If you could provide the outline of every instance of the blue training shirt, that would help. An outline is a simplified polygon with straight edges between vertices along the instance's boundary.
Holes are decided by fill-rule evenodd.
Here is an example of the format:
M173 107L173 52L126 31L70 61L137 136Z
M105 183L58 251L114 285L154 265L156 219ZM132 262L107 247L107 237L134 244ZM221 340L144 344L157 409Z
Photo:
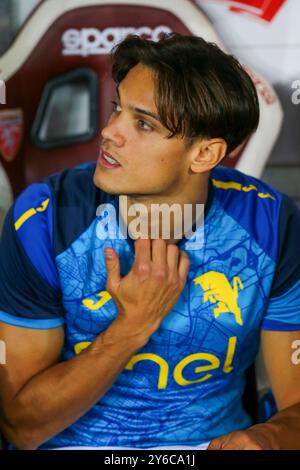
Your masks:
M186 285L176 304L146 345L133 356L108 392L84 415L83 417L40 447L44 449L67 446L111 446L150 447L160 445L197 445L223 434L249 427L253 423L243 408L241 399L245 386L245 371L253 362L258 350L261 329L283 331L300 330L300 217L298 209L287 197L260 181L234 170L218 167L211 174L209 197L205 218L204 247L194 250L185 238L178 245L189 254L190 268ZM105 204L113 204L118 215L118 197L101 192L93 183L94 163L47 177L42 182L31 185L19 196L7 215L0 246L0 321L21 327L35 329L65 328L65 342L61 360L68 360L88 346L116 317L117 309L106 288L105 247L113 247L120 256L122 275L128 273L134 261L134 246L131 240L125 239L99 238L98 232L105 210Z

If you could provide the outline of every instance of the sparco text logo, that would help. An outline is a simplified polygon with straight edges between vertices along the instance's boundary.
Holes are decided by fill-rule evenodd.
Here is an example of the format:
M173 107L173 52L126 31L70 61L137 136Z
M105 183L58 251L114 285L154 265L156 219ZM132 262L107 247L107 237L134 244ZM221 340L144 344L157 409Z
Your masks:
M109 54L112 48L130 34L141 36L154 41L158 41L163 34L167 34L172 32L168 26L161 25L152 29L146 26L138 27L111 27L107 28L102 31L95 28L69 29L65 31L62 37L63 48L62 55L79 55L84 56L104 54Z

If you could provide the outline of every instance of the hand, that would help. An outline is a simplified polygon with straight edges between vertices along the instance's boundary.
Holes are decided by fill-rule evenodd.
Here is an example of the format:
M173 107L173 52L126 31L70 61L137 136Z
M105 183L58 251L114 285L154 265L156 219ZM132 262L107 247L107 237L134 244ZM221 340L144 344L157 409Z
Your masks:
M275 441L275 439L271 429L267 423L253 426L245 430L231 433L217 438L211 441L207 450L279 450L279 447Z
M138 239L135 243L135 259L131 271L121 279L119 258L113 249L105 249L105 256L107 271L107 290L115 302L118 310L117 322L122 324L125 331L132 335L141 335L148 339L151 334L159 328L161 322L172 309L176 303L185 285L189 267L189 259L186 253L182 251L174 244L168 244L163 240Z

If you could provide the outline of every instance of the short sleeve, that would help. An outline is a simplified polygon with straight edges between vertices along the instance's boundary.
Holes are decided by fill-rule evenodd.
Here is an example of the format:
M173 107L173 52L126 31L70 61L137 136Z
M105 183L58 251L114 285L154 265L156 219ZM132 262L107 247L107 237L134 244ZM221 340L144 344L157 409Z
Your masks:
M262 325L262 329L267 330L290 331L300 330L300 212L295 203L285 195L282 202L279 220L279 248L277 264L270 297Z
M58 274L53 247L53 203L50 189L46 183L30 185L19 197L9 211L6 217L0 243L0 321L17 326L35 329L49 329L58 327L64 324L64 311Z

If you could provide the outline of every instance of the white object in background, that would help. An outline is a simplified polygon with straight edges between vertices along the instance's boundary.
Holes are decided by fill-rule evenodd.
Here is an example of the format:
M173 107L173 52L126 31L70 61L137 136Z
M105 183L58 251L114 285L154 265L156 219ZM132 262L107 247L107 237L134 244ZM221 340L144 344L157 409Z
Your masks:
M9 183L8 178L1 163L0 164L0 235L5 215L9 208L12 203L13 199L11 188Z
M282 126L283 116L283 110L278 98L273 88L265 79L252 69L244 66L248 73L251 77L255 85L258 96L260 111L259 124L256 132L250 138L235 168L249 175L259 178L261 177L270 155L279 135Z

